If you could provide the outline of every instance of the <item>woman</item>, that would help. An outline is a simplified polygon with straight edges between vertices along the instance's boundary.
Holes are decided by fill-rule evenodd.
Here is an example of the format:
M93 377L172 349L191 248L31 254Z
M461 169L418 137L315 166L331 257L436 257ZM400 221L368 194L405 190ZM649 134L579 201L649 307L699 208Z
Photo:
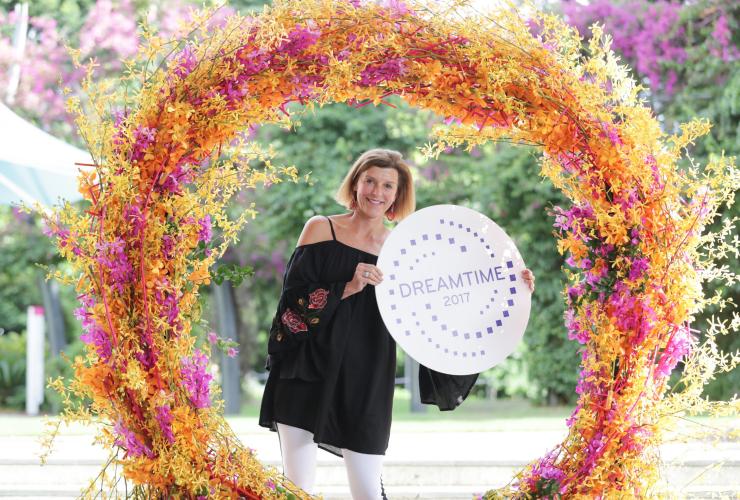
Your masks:
M374 287L383 281L383 271L376 266L377 257L389 233L383 219L400 220L415 210L415 197L411 171L399 152L374 148L361 155L347 174L335 197L350 212L330 217L314 216L306 223L286 270L283 286L268 345L270 374L265 388L260 415L260 424L278 432L286 477L307 492L313 493L318 446L344 458L353 500L385 498L381 480L382 459L389 441L396 362L396 345L384 325L377 306ZM423 367L419 370L422 402L437 404L442 410L453 409L467 396L478 375L458 377L440 374Z

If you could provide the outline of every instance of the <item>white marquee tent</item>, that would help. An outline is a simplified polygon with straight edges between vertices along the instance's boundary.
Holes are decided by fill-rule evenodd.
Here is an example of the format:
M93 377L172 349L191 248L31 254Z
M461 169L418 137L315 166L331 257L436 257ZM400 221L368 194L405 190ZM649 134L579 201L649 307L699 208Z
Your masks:
M60 198L71 201L82 198L77 189L77 177L79 169L89 169L90 167L80 167L74 163L92 163L89 154L45 132L17 115L0 101L0 204L24 203L29 206L37 202L48 207L58 203Z

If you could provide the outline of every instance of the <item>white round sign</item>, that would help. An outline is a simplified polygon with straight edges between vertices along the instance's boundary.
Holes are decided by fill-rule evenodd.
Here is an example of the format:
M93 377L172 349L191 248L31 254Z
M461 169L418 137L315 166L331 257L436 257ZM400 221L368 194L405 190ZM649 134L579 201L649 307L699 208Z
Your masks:
M513 242L501 228L486 216L468 208L452 205L435 205L416 211L398 224L385 241L377 263L384 276L383 282L376 287L377 302L385 325L401 348L420 363L439 372L457 375L473 374L491 368L512 353L522 337L528 321L531 303L531 293L520 275L525 265Z

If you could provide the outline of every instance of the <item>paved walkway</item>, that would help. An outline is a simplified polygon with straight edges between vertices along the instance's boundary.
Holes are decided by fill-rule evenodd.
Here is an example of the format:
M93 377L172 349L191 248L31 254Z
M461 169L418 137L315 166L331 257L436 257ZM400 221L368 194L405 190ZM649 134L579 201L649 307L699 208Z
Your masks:
M565 436L566 430L560 419L551 419L536 428L525 428L521 422L397 422L393 424L391 442L385 461L385 476L387 488L394 498L471 498L472 494L505 485L519 467L544 454ZM40 419L0 415L0 497L29 498L72 498L99 470L101 461L106 457L105 451L92 444L93 430L77 426L63 430L46 467L39 466L40 445L38 437L43 425ZM661 447L662 458L668 465L664 470L664 477L677 491L702 497L718 491L740 499L740 442L727 439L714 444L697 441L667 443ZM280 451L276 435L257 426L254 418L238 418L229 420L243 443L255 449L264 463L280 466ZM320 469L317 481L326 498L348 498L341 460L325 452L319 452ZM737 428L738 420L725 419L718 424L727 429Z

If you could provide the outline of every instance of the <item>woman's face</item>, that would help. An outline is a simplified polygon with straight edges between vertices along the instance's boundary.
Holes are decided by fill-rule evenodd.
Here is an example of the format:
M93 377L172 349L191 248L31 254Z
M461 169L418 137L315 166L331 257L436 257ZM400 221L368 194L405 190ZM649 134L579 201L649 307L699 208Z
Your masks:
M370 167L361 174L357 182L356 188L357 210L372 218L378 217L382 217L385 213L395 201L398 187L398 172L393 168Z

